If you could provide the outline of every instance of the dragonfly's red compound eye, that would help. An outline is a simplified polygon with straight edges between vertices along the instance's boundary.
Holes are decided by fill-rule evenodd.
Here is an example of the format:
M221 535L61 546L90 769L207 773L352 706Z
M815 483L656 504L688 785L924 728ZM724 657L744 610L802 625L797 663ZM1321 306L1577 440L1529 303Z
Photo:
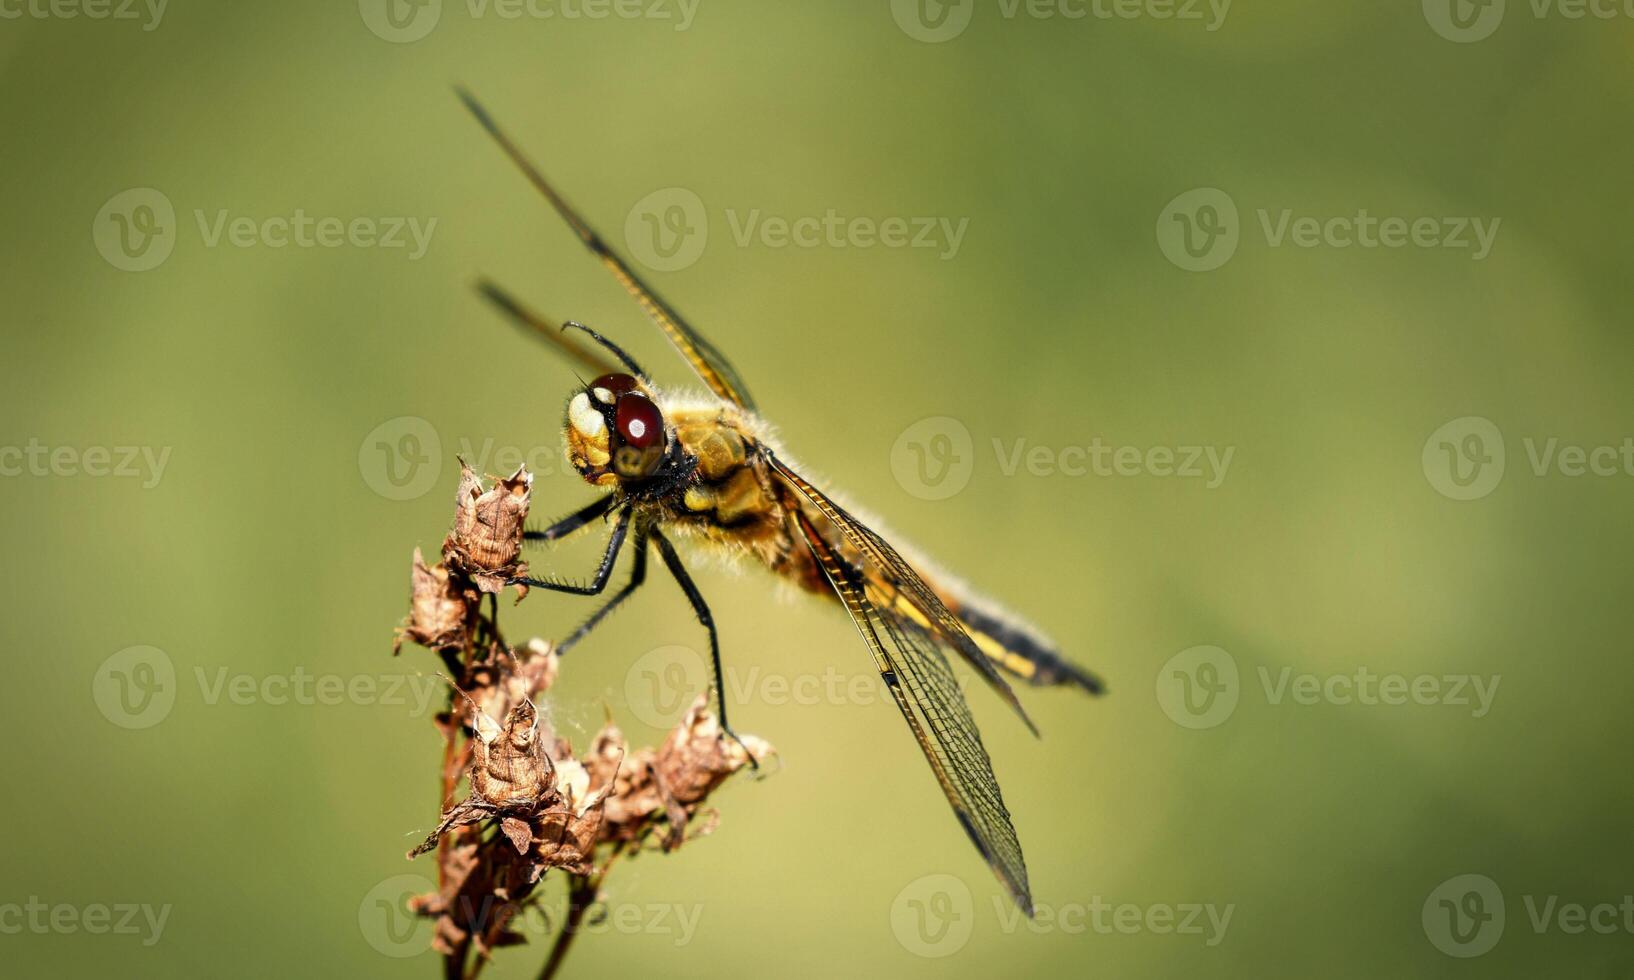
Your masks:
M610 404L614 402L623 395L637 389L639 383L632 375L615 373L600 376L591 383L590 389L600 401ZM608 397L602 398L600 391L607 391Z
M663 438L663 418L657 407L644 395L638 392L631 391L618 396L615 423L619 435L625 444L640 449L647 449L660 445Z

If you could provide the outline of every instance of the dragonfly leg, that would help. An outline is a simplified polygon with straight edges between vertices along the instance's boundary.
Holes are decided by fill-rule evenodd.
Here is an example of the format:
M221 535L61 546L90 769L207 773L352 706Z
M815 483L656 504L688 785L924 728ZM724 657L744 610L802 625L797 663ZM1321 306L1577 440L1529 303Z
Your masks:
M687 597L699 622L706 628L709 638L713 675L713 681L723 735L728 736L744 749L752 769L759 770L758 762L743 741L731 727L727 719L726 688L724 681L716 626L708 606L672 545L656 528L649 532L667 568Z
M507 585L520 585L577 595L597 595L604 591L619 553L626 539L630 524L631 511L625 510L620 513L603 557L592 581L587 585L579 585L568 582L521 577L512 578L507 581Z
M553 542L569 535L606 514L617 500L613 495L606 495L584 508L546 528L539 530L528 530L524 532L524 540L530 542Z
M630 576L626 584L572 633L557 645L556 653L561 656L587 635L639 587L644 583L647 561L647 532L638 526L633 544L633 563Z

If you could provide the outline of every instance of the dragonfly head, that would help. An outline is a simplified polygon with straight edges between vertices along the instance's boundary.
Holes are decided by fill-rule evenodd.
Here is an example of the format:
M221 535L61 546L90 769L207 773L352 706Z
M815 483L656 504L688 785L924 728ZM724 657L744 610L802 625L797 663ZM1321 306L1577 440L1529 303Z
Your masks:
M660 470L673 440L651 391L639 378L628 374L609 374L598 377L569 400L567 411L567 447L570 462L588 482L598 486L637 485L652 479Z

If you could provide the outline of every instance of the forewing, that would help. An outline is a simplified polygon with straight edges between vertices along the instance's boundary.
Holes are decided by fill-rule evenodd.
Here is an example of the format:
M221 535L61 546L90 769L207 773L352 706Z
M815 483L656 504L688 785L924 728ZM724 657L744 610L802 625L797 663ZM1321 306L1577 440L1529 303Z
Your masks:
M882 677L923 752L951 806L975 846L1026 914L1033 914L1024 856L979 732L955 676L940 648L940 636L891 611L892 602L866 568L859 568L838 553L807 515L796 508L791 519L846 607L875 660ZM785 479L821 509L832 508L839 519L829 518L850 537L842 522L849 517L798 477L776 464Z
M458 96L486 130L572 229L659 327L708 387L721 398L751 410L756 408L747 388L726 357L685 320L644 281L635 272L555 189L531 161L502 130L470 93L458 88Z

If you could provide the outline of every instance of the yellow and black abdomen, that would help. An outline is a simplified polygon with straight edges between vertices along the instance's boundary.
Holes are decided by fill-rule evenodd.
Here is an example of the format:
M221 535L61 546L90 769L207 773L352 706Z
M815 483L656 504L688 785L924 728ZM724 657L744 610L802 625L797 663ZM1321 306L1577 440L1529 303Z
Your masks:
M980 650L998 668L1034 686L1075 686L1093 694L1104 694L1104 684L1097 676L1066 659L1050 644L1031 630L1000 615L974 606L964 599L944 597L944 601L965 626L967 632Z

